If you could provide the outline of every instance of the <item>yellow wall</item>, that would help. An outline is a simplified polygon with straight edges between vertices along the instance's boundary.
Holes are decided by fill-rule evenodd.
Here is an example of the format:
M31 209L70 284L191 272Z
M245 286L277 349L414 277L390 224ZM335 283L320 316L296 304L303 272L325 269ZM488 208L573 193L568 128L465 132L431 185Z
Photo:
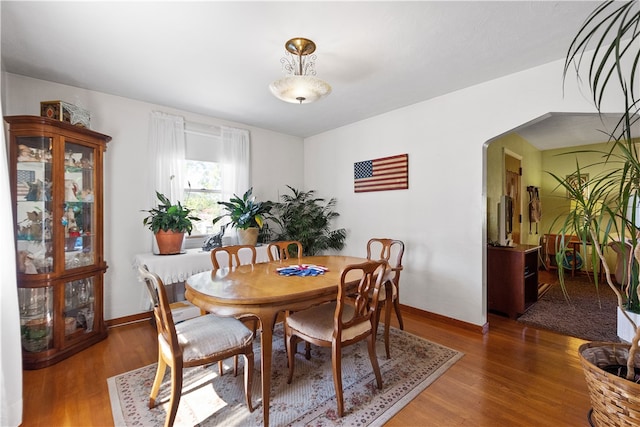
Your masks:
M570 200L566 195L566 190L558 185L558 181L549 173L551 172L562 178L575 173L579 164L581 173L588 173L591 178L613 168L612 164L606 165L600 165L604 155L587 151L607 151L609 148L607 143L565 148L563 149L542 151L542 166L543 170L541 194L542 210L542 225L545 233L556 233L561 225L565 214L570 208Z
M488 240L496 241L498 237L498 230L497 207L500 197L503 193L504 173L504 166L503 157L505 149L522 157L521 198L522 205L521 242L523 244L538 244L542 230L539 223L537 235L535 223L530 226L528 211L529 198L526 188L530 186L541 187L542 163L542 153L517 134L512 133L493 140L487 147L487 224Z
M562 225L567 213L571 207L571 200L567 197L565 188L558 186L558 181L552 176L550 172L561 178L574 174L577 170L579 165L581 174L587 173L591 179L606 170L612 169L612 165L602 166L603 154L588 151L605 151L609 148L607 143L601 143L592 145L564 148L566 149L548 150L542 152L542 160L543 168L541 194L542 213L542 225L541 232L556 234ZM611 268L615 267L616 257L613 251L606 251L607 263ZM582 254L587 269L591 269L591 254ZM587 253L591 248L587 246Z
M548 150L542 152L542 161L543 167L541 200L543 213L542 222L544 233L557 233L571 204L570 200L566 196L566 190L558 187L557 180L548 172L552 172L561 178L576 172L579 164L581 173L588 173L590 178L607 172L617 168L616 164L613 160L606 164L601 164L605 161L603 152L607 154L611 147L608 143L590 145L566 148L567 149ZM614 251L604 248L608 266L615 268L616 256ZM589 259L589 255L584 258Z
M503 157L505 149L522 157L523 173L521 183L522 205L521 244L539 244L541 236L548 233L557 234L566 214L570 209L571 203L564 188L558 186L558 181L550 174L552 173L561 178L574 174L579 166L582 174L587 173L592 178L615 168L615 161L605 165L603 152L608 152L611 144L603 143L552 150L539 151L516 133L512 133L495 139L487 146L487 237L489 241L496 241L498 233L497 206L500 197L503 193L504 169ZM528 210L529 196L526 190L527 186L539 187L542 217L536 231L536 225L529 223ZM616 256L612 249L606 252L609 267L614 268ZM586 262L591 256L583 256ZM591 264L587 262L587 269Z

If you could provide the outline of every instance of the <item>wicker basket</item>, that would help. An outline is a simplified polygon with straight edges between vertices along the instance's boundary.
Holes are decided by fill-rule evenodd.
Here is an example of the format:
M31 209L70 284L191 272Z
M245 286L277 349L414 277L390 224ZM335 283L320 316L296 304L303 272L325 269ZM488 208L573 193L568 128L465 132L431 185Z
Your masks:
M630 426L640 426L640 385L605 371L600 367L619 364L625 366L630 346L628 344L597 342L591 342L579 346L580 359L585 375L593 410L591 420L597 427ZM640 367L640 355L636 355L635 367Z

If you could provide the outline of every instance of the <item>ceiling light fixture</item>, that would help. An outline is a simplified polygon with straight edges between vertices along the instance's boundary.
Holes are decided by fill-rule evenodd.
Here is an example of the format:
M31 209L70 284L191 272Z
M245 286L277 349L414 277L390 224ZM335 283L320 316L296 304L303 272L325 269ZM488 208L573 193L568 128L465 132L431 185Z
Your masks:
M282 78L271 83L269 87L274 96L285 102L304 104L316 101L330 94L332 89L330 85L322 80L316 77L315 64L316 55L312 55L316 48L315 42L305 38L294 38L289 40L285 44L286 56L281 59L282 67L289 76Z

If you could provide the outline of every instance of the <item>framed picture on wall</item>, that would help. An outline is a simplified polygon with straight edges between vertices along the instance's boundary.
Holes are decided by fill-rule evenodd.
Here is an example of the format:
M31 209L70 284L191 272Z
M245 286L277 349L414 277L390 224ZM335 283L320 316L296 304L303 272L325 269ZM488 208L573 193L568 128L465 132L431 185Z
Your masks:
M566 182L575 190L581 190L583 196L586 200L589 196L589 185L588 187L589 179L589 174L573 174L566 176ZM567 188L567 198L572 199L574 198L571 192Z

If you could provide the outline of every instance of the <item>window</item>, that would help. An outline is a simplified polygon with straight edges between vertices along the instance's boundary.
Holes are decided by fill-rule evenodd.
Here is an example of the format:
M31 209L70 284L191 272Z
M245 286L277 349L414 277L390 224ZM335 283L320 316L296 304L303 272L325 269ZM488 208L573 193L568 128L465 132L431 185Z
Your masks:
M208 128L202 125L187 123L185 130L185 156L183 172L183 182L185 187L183 193L184 203L200 221L195 221L191 236L197 237L217 232L212 223L212 219L219 215L222 207L216 203L222 199L222 177L221 148L222 144L220 131Z
M194 224L191 237L200 237L217 233L220 229L218 225L214 226L211 221L222 213L222 207L217 202L223 200L227 200L240 191L244 192L248 188L249 176L249 131L231 128L212 126L195 123L186 123L184 130L185 148L182 175L183 194L182 198L184 205L191 209L194 215L201 219Z
M220 163L207 161L193 160L185 160L185 173L186 181L190 187L184 190L185 198L184 203L188 208L192 210L193 215L199 217L200 221L194 222L194 228L192 232L192 236L211 234L216 232L212 223L213 218L221 214L221 206L216 203L222 199L221 172Z

